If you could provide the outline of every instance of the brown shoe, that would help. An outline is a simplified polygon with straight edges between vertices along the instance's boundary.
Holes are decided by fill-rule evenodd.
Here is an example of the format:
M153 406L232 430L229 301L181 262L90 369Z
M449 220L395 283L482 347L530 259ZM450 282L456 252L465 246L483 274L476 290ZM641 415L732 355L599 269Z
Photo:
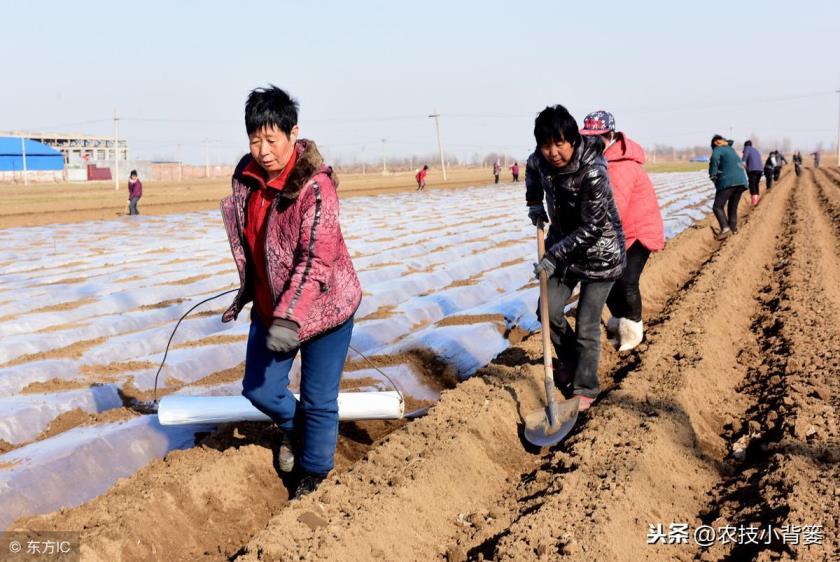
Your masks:
M576 395L579 399L579 412L585 411L589 409L595 399L581 395L577 394Z
M732 233L732 231L728 228L721 230L716 236L716 239L720 241L725 239L729 237Z

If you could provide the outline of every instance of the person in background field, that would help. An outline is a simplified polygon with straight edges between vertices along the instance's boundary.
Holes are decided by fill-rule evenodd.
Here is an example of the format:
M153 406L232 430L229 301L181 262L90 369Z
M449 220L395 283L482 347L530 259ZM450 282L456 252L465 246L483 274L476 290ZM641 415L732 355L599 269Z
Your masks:
M715 184L716 194L713 206L713 211L719 223L720 229L717 235L717 240L722 240L737 231L737 211L740 198L747 185L747 177L741 160L732 147L733 141L725 139L722 135L714 135L711 141L712 154L709 165L709 172L710 178ZM723 212L726 205L726 213Z
M241 282L238 293L222 318L225 323L234 320L248 302L252 301L250 330L247 343L242 394L258 409L270 417L280 428L281 436L275 459L280 471L293 474L292 496L296 499L314 490L333 467L338 431L338 402L339 383L353 330L353 316L361 301L362 291L341 232L336 178L331 167L325 165L313 141L298 139L298 104L285 91L273 86L252 90L247 99L244 118L251 151L237 165L232 180L233 193L221 202L224 223ZM288 388L290 370L299 351L300 355L300 402Z
M140 181L136 170L131 170L129 178L128 187L129 197L128 201L129 215L140 215L137 206L139 200L142 196L142 182Z
M816 151L812 153L813 159L814 157L814 162L815 168L819 168L820 162L820 152L818 148Z
M775 165L773 171L773 178L774 182L779 181L783 165L788 163L783 154L777 150L775 152L776 158Z
M584 135L599 135L606 146L604 153L613 194L624 232L627 264L621 276L612 287L606 302L611 314L607 327L608 336L616 343L619 351L628 351L638 346L643 340L642 301L639 285L641 275L650 254L664 248L664 224L653 184L644 168L645 156L643 148L622 132L617 132L613 115L605 110L588 114L580 131Z
M766 190L768 191L772 188L775 168L778 159L777 152L774 150L769 153L764 166L764 173L766 185Z
M567 382L573 371L573 393L579 397L579 410L587 410L599 393L598 369L600 357L600 319L605 302L615 280L619 278L625 265L625 241L603 154L603 143L599 137L581 136L576 121L563 106L555 105L544 109L535 120L534 131L537 148L527 161L525 184L529 218L539 229L550 222L545 255L535 268L537 278L544 272L548 279L548 297L550 334L559 362L556 374L561 385ZM564 311L567 300L578 283L580 288L574 331L566 320Z
M417 174L415 175L415 179L418 185L417 191L421 191L425 188L426 184L426 177L429 169L428 165L424 165L422 169L418 170Z
M800 151L796 151L793 155L792 159L794 166L796 176L799 177L801 174L801 168L803 160L802 156Z
M519 168L518 162L515 162L510 168L512 174L513 182L519 182L520 166Z
M493 174L495 179L494 183L497 184L499 183L500 175L502 167L500 162L498 159L494 162L493 167Z
M761 155L757 149L753 147L751 139L744 142L744 147L742 157L747 173L751 198L751 202L753 206L757 205L760 197L759 192L760 181L763 171L763 167Z

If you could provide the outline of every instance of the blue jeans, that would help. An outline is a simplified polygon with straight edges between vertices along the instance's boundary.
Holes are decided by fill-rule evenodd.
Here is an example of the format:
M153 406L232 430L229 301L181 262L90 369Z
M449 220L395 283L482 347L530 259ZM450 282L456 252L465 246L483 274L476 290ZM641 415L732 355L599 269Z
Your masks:
M270 417L283 430L296 432L302 445L296 452L299 467L307 472L324 475L333 468L338 432L338 399L339 385L353 329L352 317L342 324L301 344L301 364L300 403L288 389L290 368L299 350L286 353L275 353L266 347L267 329L253 313L246 354L243 394L258 409Z
M132 215L139 215L139 212L137 208L138 200L139 202L139 197L132 197L129 201L129 214Z

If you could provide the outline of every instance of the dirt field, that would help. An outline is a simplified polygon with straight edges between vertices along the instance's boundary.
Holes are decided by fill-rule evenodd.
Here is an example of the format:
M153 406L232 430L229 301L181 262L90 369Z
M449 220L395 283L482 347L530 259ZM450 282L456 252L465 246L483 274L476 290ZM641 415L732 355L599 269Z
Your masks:
M13 184L0 184L0 228L79 222L90 220L112 219L127 212L126 185L120 190L114 190L112 182L90 182L92 183L36 184L28 186ZM157 215L213 209L217 209L221 199L230 193L230 179L213 180L193 180L181 182L144 182L144 194L139 205L140 213ZM377 174L343 174L339 173L341 197L416 190L413 174L405 172L384 176ZM432 169L427 178L427 189L450 188L485 184L493 178L490 168L453 168L448 171L446 183L438 170ZM663 164L652 164L651 171L687 171L699 169L696 164L679 163L675 165ZM510 172L504 171L503 180L510 181Z
M651 259L642 279L647 342L623 357L604 344L600 374L604 393L566 441L551 450L534 450L522 442L522 416L541 403L540 334L527 337L469 380L448 389L426 417L410 422L342 424L336 470L316 493L290 505L271 465L273 434L263 426L242 423L223 427L192 449L170 453L81 507L16 522L11 528L82 530L84 560L370 560L553 560L837 560L840 505L840 427L840 328L835 321L840 305L840 169L806 169L799 179L789 172L753 211L745 199L740 231L722 244L713 240L709 218L682 233ZM716 529L754 525L759 530L821 525L822 544L784 544L780 536L721 541L703 549L690 539L686 544L647 544L652 525L662 524L667 535L671 523L687 523L690 537L700 524ZM421 362L435 378L434 362Z

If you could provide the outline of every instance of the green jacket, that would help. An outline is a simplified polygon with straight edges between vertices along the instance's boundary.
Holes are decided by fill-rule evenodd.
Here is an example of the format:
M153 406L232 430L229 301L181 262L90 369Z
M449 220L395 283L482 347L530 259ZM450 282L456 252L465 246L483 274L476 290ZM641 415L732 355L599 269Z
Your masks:
M728 145L714 147L709 164L709 173L711 180L715 183L716 191L721 191L727 188L735 186L746 186L748 182L746 173L741 159L732 147L732 140Z

